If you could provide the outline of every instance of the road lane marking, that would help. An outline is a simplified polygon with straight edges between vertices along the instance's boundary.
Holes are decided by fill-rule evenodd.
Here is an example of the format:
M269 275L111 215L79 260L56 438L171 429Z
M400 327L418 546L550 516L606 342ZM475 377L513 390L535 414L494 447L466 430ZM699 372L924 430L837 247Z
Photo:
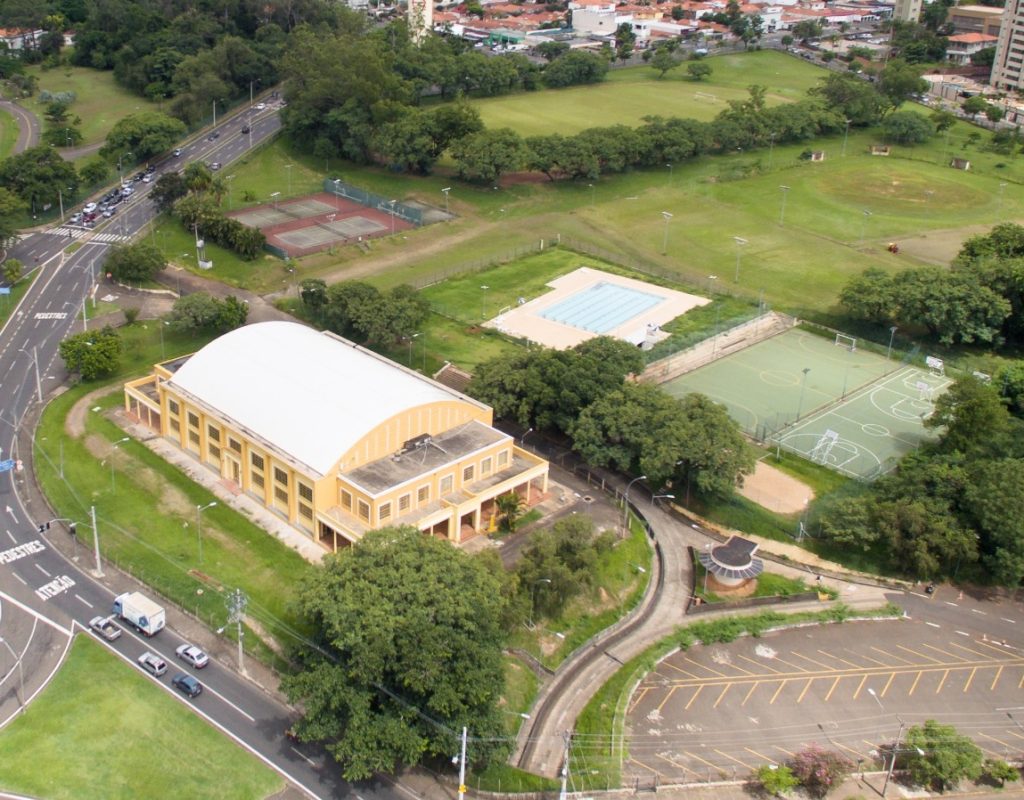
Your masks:
M908 692L908 697L913 695L914 692L923 673L922 671L919 671Z
M696 692L692 696L685 706L683 710L689 710L692 705L697 698L701 693L705 685L698 685Z
M1024 735L1019 734L1016 731L1008 730L1005 732L1008 733L1013 736L1019 739L1024 739Z
M938 628L942 627L938 624L933 622L928 621L927 620L925 624L931 627Z
M979 735L997 743L998 744L1009 750L1013 748L1013 745L1009 744L983 732L979 732Z
M249 714L237 705L228 700L221 694L204 683L203 688L204 692L208 692L219 699L225 704L247 719L252 723L256 722L255 718Z
M945 604L950 606L957 607L958 607L958 604L954 602L950 601L945 601Z
M769 704L774 704L778 696L787 684L789 679L783 679L780 684L778 688L772 697Z
M21 577L21 576L16 573L12 573L14 578L15 578L24 585L27 586L27 581Z
M94 608L93 604L86 600L78 594L74 593L74 597L90 609Z
M986 641L979 641L975 639L974 642L975 643L991 649L1004 655L1007 653L1003 646L996 645Z
M1001 618L1002 621L1014 624L1016 624L1016 620L1008 618Z
M36 562L34 565L45 577L52 578L52 574Z
M880 697L884 698L893 681L895 677L896 672L892 672L884 687L880 693Z
M976 608L972 608L971 610L973 614L974 613L981 615L987 615L987 612L981 610Z
M729 691L733 684L730 683L725 685L720 694L714 703L712 708L717 708L719 704L725 696Z
M840 682L842 676L836 676L832 685L828 691L824 699L824 702L828 702L832 694Z
M750 698L756 689L760 685L760 681L755 681L751 686L741 705L741 707L745 706L747 702Z
M685 765L674 760L666 756L659 754L655 754L655 756L664 760L676 767L692 774L700 778L700 774ZM649 766L640 762L636 762L641 764L646 768L657 774L664 774L663 772L653 769Z
M858 759L865 758L860 752L852 748L841 743L842 742L835 741L834 744L839 747L846 750L854 755Z
M990 686L990 691L994 691L997 683L1002 673L1004 666L1000 664Z
M814 678L810 678L798 697L797 704L801 703L805 695L814 681Z
M936 694L940 693L949 674L949 669L945 670L935 691Z
M9 530L5 530L5 531L7 535L11 540L13 544L17 545L18 544L17 539L13 536Z
M954 632L965 637L969 637L970 635L968 632L959 630L957 630Z
M1023 674L1021 680L1018 685L1018 689L1024 688L1024 676Z
M866 655L861 654L860 657L873 663L879 666L886 668L891 668L895 665L879 661L870 657ZM865 667L857 667L862 669Z
M854 693L853 698L854 700L858 699L860 693L867 679L868 675L863 675L860 682L857 687Z
M808 670L790 662L783 659L776 655L773 660L773 661L781 663L786 665L792 668L798 672L803 673L808 672Z
M970 673L964 686L963 691L964 693L968 692L971 684L977 671L977 668L973 668Z
M301 758L305 761L311 766L316 766L316 762L311 759L299 751L294 747L290 746L290 750Z

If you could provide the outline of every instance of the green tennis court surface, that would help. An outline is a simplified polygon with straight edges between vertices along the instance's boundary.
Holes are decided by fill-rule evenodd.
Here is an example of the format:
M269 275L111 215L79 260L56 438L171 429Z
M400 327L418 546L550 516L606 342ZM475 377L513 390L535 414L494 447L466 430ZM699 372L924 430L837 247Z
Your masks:
M928 435L921 424L923 417L930 414L934 397L948 386L948 379L934 377L922 370L906 367L871 352L836 345L834 341L795 328L662 384L662 388L674 397L697 391L726 406L732 416L746 433L761 441L775 443L853 476L871 477L892 466L894 460L918 446Z

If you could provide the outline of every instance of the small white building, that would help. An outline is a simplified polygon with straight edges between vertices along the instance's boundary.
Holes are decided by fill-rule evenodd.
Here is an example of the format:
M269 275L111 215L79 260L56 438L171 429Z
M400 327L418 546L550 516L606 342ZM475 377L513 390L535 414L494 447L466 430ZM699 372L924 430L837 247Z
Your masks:
M994 48L999 40L997 36L980 33L962 33L948 37L948 43L946 53L948 60L959 65L965 65L970 63L971 56L987 48Z
M568 7L572 12L572 26L574 30L596 35L613 35L620 24L633 22L632 15L618 13L614 0L571 0Z

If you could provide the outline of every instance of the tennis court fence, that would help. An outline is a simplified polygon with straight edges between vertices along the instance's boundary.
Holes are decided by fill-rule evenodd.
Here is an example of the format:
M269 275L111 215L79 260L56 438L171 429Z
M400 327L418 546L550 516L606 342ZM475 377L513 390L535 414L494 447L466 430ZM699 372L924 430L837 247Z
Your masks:
M347 183L339 179L333 179L325 178L323 183L324 191L333 195L348 199L365 206L393 215L418 227L423 224L423 214L422 210L368 191Z

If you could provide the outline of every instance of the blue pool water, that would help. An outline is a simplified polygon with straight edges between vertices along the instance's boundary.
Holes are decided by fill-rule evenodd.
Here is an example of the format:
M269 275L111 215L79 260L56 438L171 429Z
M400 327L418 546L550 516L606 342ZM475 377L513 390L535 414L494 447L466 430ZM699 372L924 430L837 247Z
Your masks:
M541 317L598 334L604 334L663 301L664 297L610 283L601 282L574 294L542 312Z

